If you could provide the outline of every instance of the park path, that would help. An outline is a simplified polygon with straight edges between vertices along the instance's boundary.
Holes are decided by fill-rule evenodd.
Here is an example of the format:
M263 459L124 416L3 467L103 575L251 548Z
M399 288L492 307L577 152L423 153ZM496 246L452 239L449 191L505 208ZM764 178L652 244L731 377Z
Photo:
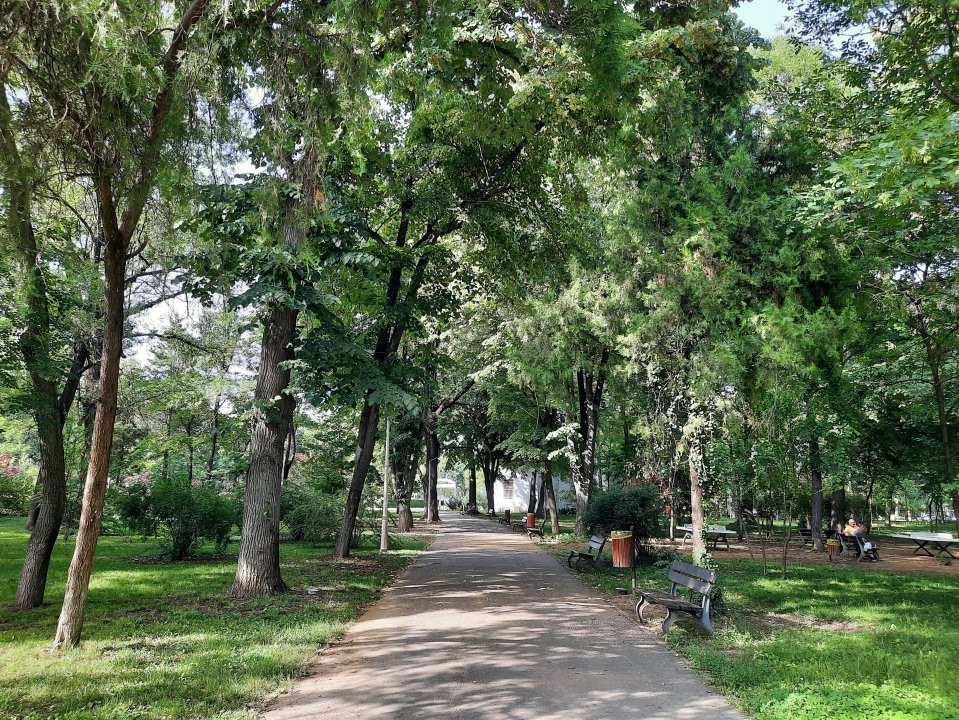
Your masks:
M264 715L264 720L332 720L478 718L593 720L611 719L678 720L743 720L743 716L708 687L654 636L582 584L550 555L538 549L524 536L483 519L445 513L442 530L430 547L345 636L344 641L321 655L310 674L277 700Z

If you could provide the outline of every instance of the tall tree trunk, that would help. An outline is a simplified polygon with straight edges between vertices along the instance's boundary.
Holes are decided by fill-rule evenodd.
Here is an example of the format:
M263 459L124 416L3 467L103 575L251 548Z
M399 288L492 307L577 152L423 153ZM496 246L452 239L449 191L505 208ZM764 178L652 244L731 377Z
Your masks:
M438 494L438 473L439 457L441 448L437 431L435 426L427 425L426 444L427 459L426 463L428 490L428 500L426 504L426 522L431 523L440 522Z
M560 530L557 505L553 481L553 475L552 462L548 456L544 460L544 471L543 484L548 503L551 522L551 531L554 536L559 534Z
M482 464L482 470L484 478L484 482L487 498L486 503L488 512L495 514L495 488L496 470L495 463L484 461Z
M283 365L294 358L293 344L298 311L285 306L272 308L265 320L262 339L259 370L254 396L254 409L250 445L250 460L244 497L242 528L237 570L231 592L232 597L247 598L282 592L287 588L281 577L279 557L279 536L281 495L284 465L284 455L295 404L294 396L289 392L290 370Z
M534 471L530 480L529 487L529 495L527 509L527 514L536 512L537 497L536 486L538 472Z
M25 325L18 344L33 386L34 396L34 414L40 446L40 468L28 518L28 527L31 531L14 606L20 610L32 609L42 604L50 559L62 520L66 501L66 477L63 432L64 419L70 406L62 407L55 379L49 377L52 366L48 346L51 320L45 281L32 220L33 169L22 162L13 124L13 118L7 96L7 76L4 70L0 76L0 166L4 199L8 206L6 214L7 230L17 252L26 303L24 317Z
M823 514L823 495L821 461L821 453L818 437L813 437L809 442L809 465L811 485L811 506L810 510L811 520L811 537L814 550L822 551L824 547L822 532Z
M212 482L215 465L217 452L219 429L221 402L221 394L218 392L214 405L212 417L210 451L207 459L206 470L206 482Z
M845 491L844 487L832 492L831 513L831 529L835 532L841 532L845 524L847 516Z
M477 507L477 478L475 461L470 463L469 468L468 502L468 506L475 508Z
M536 506L534 510L535 516L540 519L544 519L545 505L545 476L541 473L537 473L540 477L540 482L536 498Z
M43 601L50 560L63 517L66 500L66 482L63 431L55 399L56 393L50 382L46 381L35 387L36 398L45 400L44 406L36 409L35 413L41 456L41 472L38 477L42 484L41 495L37 508L37 517L30 535L16 596L15 608L19 610L29 610L40 606Z
M956 516L957 530L959 530L959 491L955 486L955 472L953 463L949 425L938 354L924 325L920 325L920 331L932 377L938 417L945 471L946 485L949 489L951 503Z
M408 532L412 531L414 524L413 517L410 505L414 479L405 468L402 472L402 477L396 473L394 468L394 484L396 493L398 518L397 523L397 528L399 532ZM415 473L415 470L411 470L410 473Z
M102 354L100 364L99 402L94 423L93 435L74 554L68 572L64 599L54 640L55 647L74 646L79 643L85 612L90 579L96 546L100 534L117 410L119 375L123 336L125 274L129 237L114 227L107 230L104 264L106 283ZM113 203L112 193L99 198L101 203ZM101 196L106 194L101 187Z
M332 555L337 558L345 558L349 556L351 543L365 482L372 459L378 425L380 406L369 402L367 395L361 413L358 434L357 446L355 451L353 471L344 510L344 520L341 526Z
M690 492L692 523L692 544L693 562L698 565L702 563L703 558L706 553L705 536L705 515L703 499L703 490L700 475L702 464L701 449L697 438L691 442L689 453L688 464L690 479Z

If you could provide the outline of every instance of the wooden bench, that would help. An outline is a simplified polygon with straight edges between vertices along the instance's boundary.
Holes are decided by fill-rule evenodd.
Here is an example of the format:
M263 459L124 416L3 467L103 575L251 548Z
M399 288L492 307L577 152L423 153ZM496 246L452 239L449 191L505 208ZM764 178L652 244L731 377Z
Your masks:
M674 622L681 619L689 619L698 623L711 634L715 634L709 615L711 593L716 582L716 570L703 568L679 561L674 561L670 566L668 578L673 584L669 593L656 590L638 590L642 598L636 605L636 612L640 621L644 623L643 612L648 605L659 605L667 608L667 615L663 622L663 634L667 633ZM689 601L678 596L679 587L690 589ZM698 602L693 599L698 596Z
M607 538L603 535L599 535L593 534L590 539L586 551L571 550L567 560L568 566L572 569L574 560L578 563L582 561L588 561L595 567L599 567L602 561L601 556Z

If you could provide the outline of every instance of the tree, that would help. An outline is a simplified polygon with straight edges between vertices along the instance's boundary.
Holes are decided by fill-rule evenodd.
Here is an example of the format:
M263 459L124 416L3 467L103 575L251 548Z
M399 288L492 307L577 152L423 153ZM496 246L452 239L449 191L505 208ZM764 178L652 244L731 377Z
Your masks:
M79 643L93 558L100 529L116 409L120 359L122 348L126 269L131 243L156 181L171 127L182 109L182 95L178 83L187 47L207 9L207 0L196 0L186 8L168 36L148 31L166 26L167 19L159 7L153 14L130 15L93 8L71 7L54 17L38 7L22 19L23 31L17 48L32 71L22 79L29 92L42 97L56 116L64 118L64 128L56 139L59 151L77 161L89 178L91 192L96 197L106 285L104 304L99 400L94 427L81 522L55 642L59 646ZM136 86L127 83L134 75L149 79ZM20 224L28 219L21 210L18 214ZM140 73L145 66L160 72ZM135 27L147 32L131 32Z

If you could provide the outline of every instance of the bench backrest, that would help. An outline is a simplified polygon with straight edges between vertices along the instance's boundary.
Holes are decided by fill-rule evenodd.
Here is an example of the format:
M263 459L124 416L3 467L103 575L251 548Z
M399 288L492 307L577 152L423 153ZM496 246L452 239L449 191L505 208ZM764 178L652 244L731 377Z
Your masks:
M696 566L680 561L674 561L671 565L668 574L668 578L673 584L674 595L678 585L684 587L703 596L704 601L708 598L715 583L717 574L715 569L709 569Z
M600 553L606 541L606 537L602 535L594 535L590 538L587 551L591 554L595 551Z

